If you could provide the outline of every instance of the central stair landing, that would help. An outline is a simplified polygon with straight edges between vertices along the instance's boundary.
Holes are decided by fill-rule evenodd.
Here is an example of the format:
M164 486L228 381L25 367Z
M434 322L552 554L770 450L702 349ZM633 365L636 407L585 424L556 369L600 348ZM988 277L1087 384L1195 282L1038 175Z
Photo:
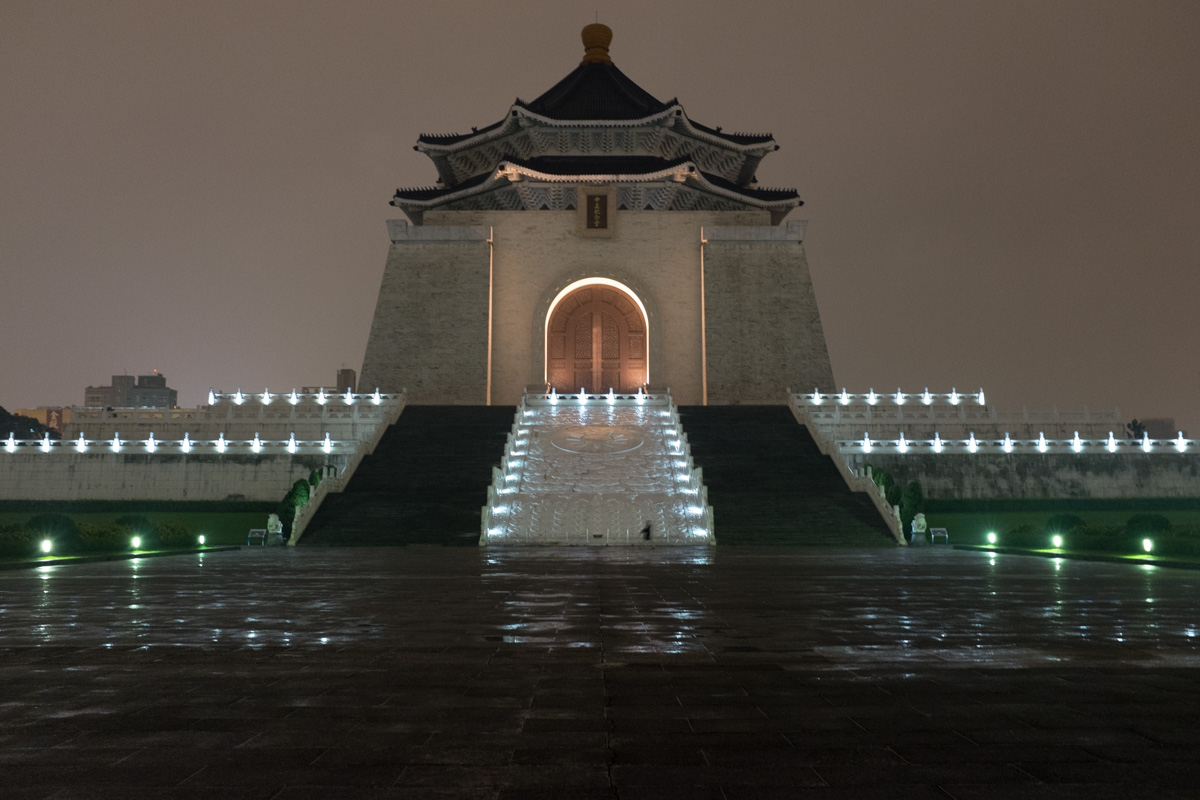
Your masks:
M686 439L680 430L678 416L668 394L656 395L561 395L527 394L518 410L500 469L495 471L482 521L480 545L640 546L713 544L712 517L699 471L694 469ZM648 539L641 533L647 522L651 526Z

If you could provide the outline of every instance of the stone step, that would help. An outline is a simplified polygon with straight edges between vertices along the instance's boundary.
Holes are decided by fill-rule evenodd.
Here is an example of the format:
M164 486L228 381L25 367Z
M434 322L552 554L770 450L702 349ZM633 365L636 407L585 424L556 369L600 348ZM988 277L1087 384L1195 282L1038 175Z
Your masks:
M300 540L302 546L384 546L418 544L477 546L481 514L493 467L499 464L516 409L511 406L429 406L409 405L381 439L374 453L365 457L344 492L328 496Z
M869 498L850 491L830 459L822 454L805 428L796 422L787 406L680 406L679 413L696 465L701 468L713 510L718 544L759 544L889 546L894 540Z

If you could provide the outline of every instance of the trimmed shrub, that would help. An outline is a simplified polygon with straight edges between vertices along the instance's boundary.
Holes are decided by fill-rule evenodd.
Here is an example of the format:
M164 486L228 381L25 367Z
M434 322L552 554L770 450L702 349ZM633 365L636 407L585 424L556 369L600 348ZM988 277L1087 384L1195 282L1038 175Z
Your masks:
M294 499L295 505L300 506L304 505L308 502L310 495L309 484L307 480L298 480L293 485L289 494L293 495Z
M54 543L54 551L60 554L72 552L79 550L81 546L80 534L77 524L71 517L62 514L46 513L36 515L28 520L25 524L35 539L50 538Z
M8 524L0 526L0 556L26 556L35 554L36 546L32 533L24 524Z
M1072 514L1058 514L1048 518L1045 528L1046 534L1065 534L1070 532L1074 529L1085 525L1084 520L1079 517Z
M130 549L130 539L132 535L126 527L111 523L82 523L78 525L80 541L80 549L93 552L110 551L120 551Z
M139 535L137 536L147 537L151 535L154 529L152 524L146 517L138 515L124 515L115 519L114 524L118 527L127 529L129 536Z
M1169 530L1171 526L1169 520L1161 514L1139 514L1129 518L1125 525L1125 530L1132 536L1146 536L1160 534Z
M188 525L177 521L170 520L159 522L154 529L154 537L158 543L165 547L185 547L197 544L196 538Z
M1047 537L1043 531L1030 524L1022 524L1010 529L1004 533L998 544L1002 546L1038 548L1048 547Z

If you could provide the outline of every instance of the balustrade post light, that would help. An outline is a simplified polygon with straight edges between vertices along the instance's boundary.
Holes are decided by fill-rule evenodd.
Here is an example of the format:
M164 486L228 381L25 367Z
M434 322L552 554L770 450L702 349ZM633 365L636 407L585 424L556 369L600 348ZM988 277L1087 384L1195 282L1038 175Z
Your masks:
M264 388L264 392L261 396L261 400L264 405L268 405L271 403L272 399L268 388Z
M186 432L180 446L183 453L190 453L192 446L190 439L190 434Z
M235 404L240 405L244 404L245 398L239 387L236 391L233 399Z
M1011 454L1013 451L1013 443L1011 439L1010 434L1006 431L1003 443L1003 451L1007 454Z

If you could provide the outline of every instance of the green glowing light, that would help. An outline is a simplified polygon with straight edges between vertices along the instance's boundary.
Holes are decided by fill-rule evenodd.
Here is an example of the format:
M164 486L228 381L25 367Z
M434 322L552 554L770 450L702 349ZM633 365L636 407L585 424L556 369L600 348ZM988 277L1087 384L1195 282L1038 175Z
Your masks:
M1142 539L1142 548L1146 553L1150 553L1153 549L1153 544L1152 540L1148 539Z
M1061 549L1063 545L1064 541L1062 536L1057 534L1052 537L1052 541L1053 547L1057 549Z
M131 540L131 545L133 549L140 549L142 542L140 537L134 536Z
M198 542L200 545L204 545L206 540L205 536L201 534L198 538Z
M988 532L986 537L988 543L994 545L997 541L997 537L996 533L992 532Z
M40 543L40 548L43 553L50 553L52 549L53 545L52 541L49 539L45 539Z

